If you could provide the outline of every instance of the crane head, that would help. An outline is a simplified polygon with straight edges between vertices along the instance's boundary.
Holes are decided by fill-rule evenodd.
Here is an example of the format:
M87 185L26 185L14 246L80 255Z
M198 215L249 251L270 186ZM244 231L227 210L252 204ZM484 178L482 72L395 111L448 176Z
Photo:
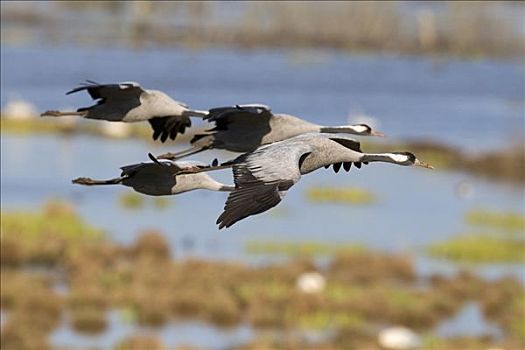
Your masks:
M400 165L411 166L417 166L426 168L430 169L434 169L434 167L418 159L413 153L409 152L396 152L392 154L392 158L395 162L396 163Z

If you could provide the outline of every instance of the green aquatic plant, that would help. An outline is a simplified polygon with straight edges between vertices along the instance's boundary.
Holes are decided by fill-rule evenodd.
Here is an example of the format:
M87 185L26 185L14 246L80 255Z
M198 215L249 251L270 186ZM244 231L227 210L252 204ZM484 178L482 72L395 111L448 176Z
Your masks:
M128 337L123 340L116 345L116 350L142 350L146 349L151 350L163 350L167 349L159 339L152 335L142 334L136 334Z
M447 241L435 243L427 247L427 253L434 257L447 259L459 262L470 263L496 263L500 262L513 263L521 263L525 262L525 241L520 239L513 239L509 237L503 237L495 235L483 234L466 234L454 237Z
M496 349L501 348L497 346L492 348L493 342L488 336L482 336L476 337L468 336L458 337L458 336L446 338L438 337L432 334L428 334L423 337L422 346L421 348L425 350L461 349L468 350L489 349L493 348Z
M103 232L86 223L77 215L68 203L53 201L45 205L43 209L39 212L11 211L2 211L1 229L2 251L8 254L1 260L10 264L33 263L31 264L54 265L64 259L72 247L99 240L103 238ZM15 250L8 252L6 249L10 247Z
M40 329L33 327L33 325L23 320L12 319L2 326L0 341L0 348L8 350L31 350L35 349L44 350L52 349L48 341L46 332Z
M170 299L164 292L160 296L158 292L154 299L147 293L141 293L141 296L135 299L137 322L141 325L156 327L161 326L167 322L170 316Z
M146 257L153 259L169 260L171 256L170 248L166 240L164 235L160 232L155 230L147 230L140 233L136 241L130 248L129 253L133 255L135 258Z
M525 289L522 282L512 277L504 277L491 283L490 287L485 288L483 292L480 296L480 301L481 307L485 316L492 321L500 325L508 334L514 343L508 348L523 348L525 345Z
M91 308L87 307L85 308L79 308L72 311L71 316L71 320L73 328L79 332L90 334L95 334L103 332L107 327L106 311L102 309L96 308Z
M258 241L253 240L247 242L245 245L245 251L250 254L269 254L291 256L308 256L331 255L344 252L350 252L363 251L364 249L361 245L350 243L341 243L307 242L292 242Z
M375 283L379 281L385 281L394 280L410 282L416 279L415 269L411 257L399 254L395 255L386 253L372 252L362 249L360 250L351 250L339 251L331 262L327 273L329 278L334 278L341 281L360 284Z
M515 340L513 341L517 344L516 348L525 348L525 292L522 291L516 298L512 300L511 305L511 311L502 321L504 327L509 330L510 333Z
M331 329L338 329L343 328L347 330L351 328L360 328L366 324L366 320L357 314L348 313L343 311L337 312L330 310L324 310L320 311L317 311L300 315L297 315L297 327L304 329L320 330Z
M307 190L306 195L307 199L312 202L317 203L329 202L334 203L341 203L357 205L366 205L374 203L377 200L375 195L369 191L361 188L343 187L340 188L336 187L312 187Z
M453 276L447 278L441 275L434 275L429 278L429 283L432 289L441 293L457 303L463 303L469 300L480 300L480 293L487 288L487 283L482 279L468 270L461 270Z
M508 233L513 232L518 232L525 233L525 215L513 212L497 212L481 209L469 210L465 215L465 221L471 225L501 230Z
M43 134L66 135L90 135L98 137L111 138L103 128L99 122L95 122L78 118L67 119L61 118L37 118L19 119L0 117L0 130L2 133L18 135ZM153 143L152 135L152 131L149 125L140 123L134 124L127 124L128 131L125 136L116 139L140 139L144 141ZM195 133L200 133L204 131L204 128L196 128L189 132L179 135L174 142L189 142Z
M145 199L143 195L134 192L128 191L123 193L119 196L119 203L121 207L128 209L139 209L143 207L145 202Z
M466 300L478 301L486 317L501 326L511 348L521 348L523 343L522 325L524 300L523 287L519 281L511 278L488 282L471 273L460 273L454 276L433 276L426 287L419 285L411 256L371 251L353 244L328 244L320 242L251 242L256 253L300 256L275 264L256 265L199 259L173 260L166 237L162 233L150 230L138 235L131 245L114 243L97 234L43 236L34 233L34 241L44 237L61 242L65 254L45 269L35 271L24 266L27 251L22 244L22 262L2 265L0 307L9 315L2 331L2 342L6 328L10 344L31 344L15 327L32 332L43 342L67 312L74 328L84 333L102 333L107 326L106 313L110 309L127 310L127 322L155 328L173 320L197 320L221 327L228 327L246 322L257 330L281 328L292 331L320 331L334 336L326 340L326 349L345 348L349 343L357 346L374 346L377 325L401 323L425 333L438 323L456 313ZM297 286L298 276L317 270L325 279L325 288L314 294L304 293ZM75 213L70 206L52 203L40 215L70 218ZM322 267L316 264L318 255L332 256ZM297 340L297 348L320 348ZM17 236L12 233L7 236L17 244ZM58 292L53 289L57 285L66 286ZM21 261L15 255L7 261Z

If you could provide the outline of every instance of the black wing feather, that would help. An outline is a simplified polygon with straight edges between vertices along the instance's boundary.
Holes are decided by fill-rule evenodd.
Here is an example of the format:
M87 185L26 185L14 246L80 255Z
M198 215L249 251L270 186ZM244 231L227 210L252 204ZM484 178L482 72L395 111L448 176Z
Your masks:
M289 180L277 181L266 183L254 176L249 168L244 164L237 164L233 166L234 178L236 189L229 195L224 208L224 212L220 215L216 222L220 229L229 227L235 223L249 216L264 212L275 206L282 200L279 191L285 191L293 185L293 181ZM234 162L242 162L244 159L244 155L237 158Z
M359 141L341 138L330 138L331 140L336 142L345 147L358 152L362 153L362 152ZM346 162L342 164L344 168L347 172L350 170L352 162ZM333 166L334 171L337 173L341 167L341 163L335 163ZM354 164L357 168L361 168L361 162L355 162Z
M216 108L210 109L208 115L204 119L211 122L226 118L230 116L235 114L239 115L240 114L248 116L272 116L271 110L267 106L261 105L237 105L235 106L218 107Z
M277 205L281 200L278 190L279 186L278 183L270 184L264 184L262 183L259 185L235 189L229 196L223 212L216 221L220 229L224 227L229 227L238 221L243 219L249 216L261 213Z
M174 117L156 117L148 120L153 130L153 140L156 140L160 138L161 142L165 142L169 137L174 141L178 133L183 134L185 133L186 128L191 126L191 121L189 117L172 116Z
M131 96L141 96L139 95L145 91L141 87L130 83L112 84L99 84L89 80L88 79L87 83L82 85L67 92L66 95L72 94L80 91L87 90L93 100L108 98L119 98L119 96L125 97L127 98Z

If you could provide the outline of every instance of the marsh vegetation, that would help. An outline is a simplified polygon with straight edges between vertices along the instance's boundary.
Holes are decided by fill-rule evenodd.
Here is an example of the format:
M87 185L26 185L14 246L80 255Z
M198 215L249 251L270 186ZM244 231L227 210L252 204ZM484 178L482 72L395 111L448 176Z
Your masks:
M374 346L376 332L381 325L403 324L425 334L460 310L466 301L477 301L485 316L501 327L505 337L501 339L480 338L465 340L428 338L425 348L434 349L464 342L471 344L497 344L511 347L524 346L523 319L524 287L519 281L511 277L488 281L466 271L447 277L439 275L430 276L424 284L416 274L411 257L407 255L382 253L352 246L330 246L319 243L296 245L289 243L280 246L253 242L248 248L257 253L283 253L291 257L282 263L258 266L226 261L209 261L195 258L175 259L162 233L155 231L142 232L132 245L113 244L102 232L82 221L70 204L52 201L37 213L23 212L2 212L2 272L1 309L7 319L2 328L2 349L49 348L48 336L65 318L79 334L97 334L106 331L108 310L126 310L127 319L139 326L158 327L174 321L197 320L223 328L248 323L253 329L271 331L272 337L255 340L246 347L270 343L279 348L340 348ZM306 294L297 289L296 280L300 273L318 270L327 280L326 288L318 293ZM134 337L120 340L117 349L135 348L138 343L160 348L160 342L154 337ZM320 331L324 336L313 342L300 335ZM319 266L314 257L320 254L329 258L327 265Z
M519 213L509 212L488 211L488 210L477 209L469 211L465 215L465 220L472 228L477 230L477 233L468 233L455 236L446 241L435 243L428 247L428 252L433 256L452 260L464 263L489 263L493 262L508 263L525 263L525 216Z
M37 6L2 6L2 23L7 23L5 37L10 42L42 39L56 43L81 43L85 45L102 45L112 42L131 47L142 47L148 45L165 46L180 46L196 49L208 47L234 47L247 49L280 47L293 48L329 48L358 52L399 52L409 54L456 55L469 57L488 56L518 56L524 52L519 13L523 13L523 4L507 2L473 3L469 2L415 3L406 1L370 3L357 2L299 3L282 2L262 3L211 3L207 2L145 3L123 3L116 1L99 2L77 1L72 3L55 2L44 8ZM67 25L67 17L74 12L81 28L96 26L89 34L75 28L69 28L68 35L61 34L56 28ZM123 25L118 31L111 24L110 18L118 18Z

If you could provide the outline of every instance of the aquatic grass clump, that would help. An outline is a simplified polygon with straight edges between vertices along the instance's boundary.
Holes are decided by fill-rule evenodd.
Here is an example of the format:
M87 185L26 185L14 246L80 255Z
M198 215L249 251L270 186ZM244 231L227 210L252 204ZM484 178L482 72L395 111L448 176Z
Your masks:
M484 315L489 319L497 323L505 329L513 342L513 348L521 348L525 347L525 289L522 283L514 277L505 277L491 283L490 287L485 288L483 292L480 296L480 302Z
M251 303L247 309L247 319L255 328L262 329L283 328L287 326L287 319L285 314L283 311L287 303L284 302L277 305L268 305L268 303L263 301L259 303Z
M96 122L79 118L74 119L56 118L39 118L19 119L0 117L0 132L17 135L46 134L72 136L81 135L90 135L99 137L119 139L139 139L147 142L154 143L150 126L145 124L130 125L126 125L127 132L125 136L116 138L109 133L106 129ZM178 135L177 139L171 142L189 142L194 134L203 132L205 128L197 128L194 130Z
M74 286L68 293L67 300L68 308L72 310L88 308L105 310L109 307L109 302L107 294L105 290L98 285L93 283L86 285L88 283L81 283L79 280L78 286ZM86 280L81 282L87 282Z
M206 308L206 298L210 296L203 291L198 289L192 288L187 288L183 289L173 290L172 298L171 309L175 317L180 318L196 318L203 313Z
M416 275L412 259L408 256L400 255L393 255L384 253L372 252L361 250L345 251L336 255L330 264L328 271L328 278L332 278L343 282L364 284L369 283L376 283L380 281L396 280L406 282L415 281Z
M48 342L46 332L34 327L30 324L28 324L24 321L11 320L2 326L0 341L0 348L3 350L35 350L33 349L45 350L52 349Z
M386 297L387 303L383 312L387 320L392 324L400 324L418 330L424 330L436 325L444 316L448 316L447 314L443 315L438 314L434 309L438 307L442 309L443 305L440 301L441 296L434 297L429 293L420 293L404 289L390 288ZM452 315L455 308L451 305L449 315Z
M34 133L49 134L56 134L64 132L64 125L61 123L52 122L51 120L46 120L42 118L18 119L11 118L5 117L0 117L0 129L2 133L8 133L18 135L25 135Z
M0 276L1 287L0 290L0 307L4 310L8 310L21 305L21 297L27 295L26 291L34 292L44 290L50 281L40 276L31 275L14 270L2 268Z
M71 247L91 241L98 240L103 237L103 232L87 224L78 216L74 212L71 206L66 203L53 201L44 206L43 210L35 213L18 211L2 211L1 229L2 237L2 246L5 240L7 247L14 247L15 252L7 253L6 262L12 264L30 263L50 266L55 265L64 259Z
M445 277L441 275L435 275L430 277L429 284L432 289L438 291L454 300L461 302L465 302L469 300L478 300L480 297L480 293L487 288L487 283L478 276L467 270L461 270L453 276L449 277Z
M464 234L450 239L447 241L435 243L427 247L427 251L432 257L442 258L464 263L496 263L500 262L509 263L521 263L525 262L525 240L486 234Z
M269 265L254 265L198 259L173 260L166 237L159 232L150 229L139 235L134 243L128 246L101 239L80 240L82 244L65 242L66 255L49 269L29 269L19 264L2 266L0 304L2 310L9 313L5 327L11 324L23 329L32 329L43 340L65 314L79 332L89 334L103 332L107 326L107 312L111 309L128 310L128 322L148 327L159 327L173 320L197 320L221 327L228 327L246 322L257 331L278 328L302 335L288 339L276 339L274 343L281 347L312 349L324 348L375 347L376 326L401 323L422 332L431 331L436 324L456 313L465 301L476 300L488 318L502 327L507 344L521 345L508 348L522 348L523 332L520 332L525 301L523 286L514 279L486 281L475 275L465 272L452 276L433 276L424 287L418 282L410 256L370 251L350 244L323 244L276 242L256 247L271 252L300 257ZM298 275L319 270L326 282L324 289L314 294L303 293L297 287ZM70 216L64 208L52 207L46 211L56 216ZM317 255L335 255L320 267L313 258ZM306 336L318 333L324 338L319 342L307 343ZM57 283L67 287L60 296L52 290Z
M73 329L79 332L89 334L97 334L102 332L106 330L107 326L106 312L102 309L98 308L82 307L84 308L77 308L71 312L71 321Z
M31 313L36 314L44 314L50 320L56 320L61 311L63 306L63 299L51 290L51 281L49 277L36 274L28 274L15 270L2 268L0 276L1 287L0 290L0 305L2 310L8 310L12 312L19 310L27 311L32 310Z
M142 334L137 334L129 336L117 344L116 350L146 350L144 349L153 350L163 350L168 349L164 345L161 340L156 337L152 335Z
M470 336L458 336L447 338L443 338L432 335L428 335L423 338L423 342L422 349L429 350L457 349L475 350L476 349L500 349L500 346L495 346L494 341L487 336L474 337ZM506 349L506 346L501 348Z
M466 222L472 225L491 228L495 229L499 229L508 233L515 231L525 233L525 216L522 214L511 212L495 212L479 209L469 211L465 215Z
M347 331L350 329L359 328L363 327L366 323L366 320L360 315L352 313L348 313L343 311L338 312L330 310L320 310L309 313L297 315L297 326L302 329L313 330L336 329L343 329Z
M155 281L151 284L146 280L142 278L132 282L127 288L129 292L126 299L120 304L130 308L134 319L140 325L155 327L164 325L169 319L171 315L171 305L173 298L173 290L168 286ZM155 295L152 296L151 290L155 290Z
M518 348L525 348L525 294L523 291L517 298L513 299L510 306L511 312L505 316L505 317L501 322L506 329L508 329L513 339L516 344L515 347Z
M23 264L26 258L22 242L18 238L2 235L0 238L0 265L3 267L17 267Z
M122 193L119 197L119 202L120 206L126 209L139 209L143 207L145 202L145 197L137 193L129 191L126 192Z
M135 258L148 257L152 259L169 260L171 256L170 248L164 236L161 232L154 230L147 230L140 233L136 241L129 251L131 255Z
M38 292L30 291L18 298L14 307L10 308L8 323L29 327L37 332L46 333L51 331L58 326L63 308L63 302L61 298L53 293L49 290L39 290Z
M356 252L365 250L363 246L353 243L327 243L310 241L312 242L297 242L283 241L279 242L275 241L260 241L252 240L245 243L245 251L250 254L270 254L288 256L313 256L330 255L347 252Z
M106 312L109 306L110 300L110 296L97 283L96 273L94 276L89 275L88 279L82 277L74 279L72 287L67 296L67 303L73 328L78 331L89 334L96 334L104 331L107 327Z
M34 241L38 241L44 235L48 235L52 237L60 238L69 243L82 240L100 239L103 235L101 231L85 223L74 211L67 203L63 204L55 202L51 202L46 204L41 212L34 213L22 211L3 211L1 224L2 236L12 236Z
M216 288L218 290L209 292L212 297L206 299L206 315L205 319L211 323L220 326L232 326L238 324L241 319L241 310L239 305L231 293L223 288Z
M315 203L339 203L357 205L368 205L374 203L377 199L375 195L369 191L361 188L343 187L339 188L335 187L312 187L307 190L306 196L309 201Z

